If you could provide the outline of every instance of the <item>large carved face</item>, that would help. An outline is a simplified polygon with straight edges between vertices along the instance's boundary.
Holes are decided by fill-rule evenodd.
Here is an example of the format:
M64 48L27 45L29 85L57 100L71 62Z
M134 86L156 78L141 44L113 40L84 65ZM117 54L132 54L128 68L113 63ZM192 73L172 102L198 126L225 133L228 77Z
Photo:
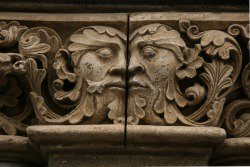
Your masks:
M169 27L159 24L152 24L140 28L134 32L131 36L130 41L130 56L129 65L128 69L131 74L130 76L129 83L130 88L129 91L129 115L133 115L135 113L136 117L143 118L147 123L147 118L151 117L150 113L154 113L153 108L156 102L157 101L166 95L168 90L171 90L171 88L175 79L175 71L183 64L180 60L181 56L180 48L184 48L185 44L177 31L173 30ZM129 123L138 123L139 120L135 118L129 117L128 119ZM159 117L155 117L155 124L164 124ZM141 113L137 113L138 109L142 111ZM152 119L150 122L152 123Z
M109 34L106 32L101 32L106 29L99 27L99 29L95 27L95 29L87 29L83 30L82 34L75 34L70 37L70 41L74 43L69 45L68 49L72 52L72 58L74 62L75 66L82 69L82 74L84 79L96 82L102 81L107 77L112 77L113 83L117 83L117 86L124 86L124 74L126 69L126 65L125 44L124 46L125 37L115 29L109 28L109 29L115 31L112 33L118 33L115 35Z
M94 114L99 116L93 116L94 120L90 123L96 123L105 118L99 118L107 115L108 107L111 112L111 109L115 105L120 106L116 113L110 112L109 117L117 122L118 117L117 113L124 118L125 79L126 65L126 36L119 31L110 27L94 26L78 30L72 35L66 43L65 48L58 56L57 61L54 65L57 70L57 74L61 79L66 78L71 82L75 82L75 86L70 95L62 96L60 95L66 91L59 91L55 93L55 98L59 99L66 98L74 102L80 101L79 106L75 109L80 111L82 107L85 109L80 118L84 116L90 117ZM59 67L61 62L59 58L63 56L63 52L70 56L74 73L69 72L69 70L64 67ZM71 122L79 122L79 115L76 121ZM64 71L63 75L61 75L60 71Z

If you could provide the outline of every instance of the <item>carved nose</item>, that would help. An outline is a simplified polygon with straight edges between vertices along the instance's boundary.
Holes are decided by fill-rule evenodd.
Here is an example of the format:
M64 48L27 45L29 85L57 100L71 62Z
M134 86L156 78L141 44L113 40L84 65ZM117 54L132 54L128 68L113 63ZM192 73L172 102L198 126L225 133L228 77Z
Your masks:
M127 72L126 71L125 65L121 65L119 66L114 66L109 69L109 73L112 75L123 75Z
M143 65L134 59L131 59L130 62L128 69L128 71L134 74L135 73L143 72L145 69Z

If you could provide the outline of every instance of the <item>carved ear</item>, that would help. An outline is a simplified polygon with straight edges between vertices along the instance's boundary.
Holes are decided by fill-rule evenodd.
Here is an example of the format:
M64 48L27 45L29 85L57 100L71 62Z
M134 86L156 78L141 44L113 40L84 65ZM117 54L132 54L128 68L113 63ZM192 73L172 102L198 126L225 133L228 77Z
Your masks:
M69 51L65 49L62 49L56 54L55 59L53 66L56 71L56 73L59 79L63 80L67 80L71 82L75 82L76 80L76 74L72 72L69 71L67 67L69 66L68 62L70 62L70 55Z

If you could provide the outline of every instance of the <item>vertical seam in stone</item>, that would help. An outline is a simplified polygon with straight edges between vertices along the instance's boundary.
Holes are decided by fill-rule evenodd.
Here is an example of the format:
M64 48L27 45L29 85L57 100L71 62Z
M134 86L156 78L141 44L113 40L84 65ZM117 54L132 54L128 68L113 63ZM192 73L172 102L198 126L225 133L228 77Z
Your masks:
M125 149L127 145L126 141L127 139L127 116L128 100L128 83L127 85L128 81L128 70L129 58L128 53L129 55L129 22L130 14L128 14L127 17L127 36L126 51L126 67L125 82L126 86L125 101L125 118L124 133L124 147Z

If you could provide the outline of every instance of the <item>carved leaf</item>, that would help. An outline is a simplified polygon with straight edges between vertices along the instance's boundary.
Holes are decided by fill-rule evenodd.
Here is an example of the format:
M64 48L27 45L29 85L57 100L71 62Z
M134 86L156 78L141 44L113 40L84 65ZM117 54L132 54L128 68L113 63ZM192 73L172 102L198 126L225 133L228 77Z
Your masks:
M164 113L164 117L167 123L172 124L176 122L177 120L177 114L176 116L177 111L175 110L177 110L173 104L169 104L166 109Z
M54 95L54 97L58 100L70 99L71 101L75 101L79 98L80 94L79 89L76 88L70 91L57 91Z
M238 53L238 55L241 55L241 51L239 46L236 40L231 36L221 31L217 30L211 30L203 32L200 33L197 27L195 26L190 26L187 33L189 38L193 40L201 39L200 40L200 44L203 50L205 50L207 55L214 57L214 56L219 55L217 56L223 60L228 60L230 57L230 51L234 50L234 51Z
M159 97L154 106L154 111L155 109L156 113L160 113L158 114L163 113L164 113L166 109L166 101L165 97L163 93L160 93Z
M115 120L117 116L116 115L116 114L119 109L119 104L116 98L115 100L108 105L109 110L110 110L108 114L108 116L111 120Z
M50 110L45 103L43 97L42 97L36 94L38 93L32 92L30 94L30 98L36 114L36 118L37 118L40 124L56 124L65 123L66 121L66 120L62 118L63 117L59 115Z
M3 76L4 76L12 72L13 72L13 63L17 61L22 59L22 56L18 54L14 53L0 53L0 75Z
M73 113L69 115L69 121L71 124L75 124L79 123L83 119L85 115L85 111L87 110L86 105L92 105L88 103L92 103L92 101L90 101L91 99L94 100L91 98L89 99L87 99L83 101L70 113ZM91 116L91 112L90 115L87 116Z
M233 102L228 105L225 110L226 116L225 122L226 124L226 130L229 135L235 137L243 137L241 136L249 137L250 135L250 127L249 112L246 112L249 110L250 106L250 101L247 99L241 99Z
M106 80L102 80L99 82L95 82L90 80L86 80L89 86L88 85L87 91L90 93L96 93L94 92L102 93L103 89L104 89L104 85Z
M90 96L86 96L85 101L85 109L84 113L87 117L91 117L96 111L97 110L96 103L97 103L95 97L95 95L88 95Z
M230 76L233 70L233 67L229 65L225 65L224 63L220 61L215 60L211 63L206 63L204 67L204 68L206 72L201 75L201 79L208 85L211 90L212 94L216 94L215 98L216 97L217 98L221 91L233 85L232 78L231 80ZM211 93L209 94L210 96L211 94Z
M146 103L145 99L141 98L137 96L136 95L135 99L134 114L140 119L144 118L145 116L145 112L143 108L144 106L145 108Z
M180 68L176 70L176 74L179 79L190 78L192 78L196 76L196 69L200 68L203 64L203 58L199 57L199 52L200 54L201 49L200 45L195 45L194 49L186 48L184 49L183 54L184 54L182 62L186 65L186 68L182 69L180 69Z
M63 100L68 99L72 101L77 101L79 98L81 93L80 92L82 85L82 76L79 76L78 80L77 81L76 85L72 90L68 91L61 90L56 92L54 95L54 97L58 100Z
M166 94L166 98L171 101L175 100L176 104L181 107L182 107L186 106L187 102L188 101L184 98L177 85L176 80L175 78L171 78L173 79L169 79L168 82Z
M7 26L3 21L1 24L0 35L2 39L1 41L0 39L0 46L3 47L7 47L9 48L15 45L19 39L22 34L27 30L27 27L23 26L20 26L18 22L13 21L13 22L8 23Z
M30 82L33 88L32 91L39 92L41 89L41 84L44 79L46 75L46 71L43 69L39 69L38 70L37 65L35 61L31 59L27 59L25 66L26 64L26 66L28 78L30 79Z

